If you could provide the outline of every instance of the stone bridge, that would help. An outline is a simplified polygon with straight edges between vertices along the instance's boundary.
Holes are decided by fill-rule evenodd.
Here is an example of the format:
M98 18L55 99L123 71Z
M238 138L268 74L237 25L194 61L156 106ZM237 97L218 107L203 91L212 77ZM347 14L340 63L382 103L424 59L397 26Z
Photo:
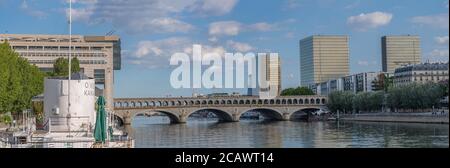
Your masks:
M296 113L302 112L306 113L312 110L326 110L327 96L283 96L272 99L259 99L259 97L247 96L206 97L184 97L162 98L114 98L114 114L121 120L123 124L128 125L132 123L132 119L137 115L153 112L157 112L165 114L170 118L171 123L185 123L190 115L198 111L207 110L214 113L219 119L219 121L228 122L237 122L243 113L250 111L256 111L266 118L278 120L290 120L292 116Z

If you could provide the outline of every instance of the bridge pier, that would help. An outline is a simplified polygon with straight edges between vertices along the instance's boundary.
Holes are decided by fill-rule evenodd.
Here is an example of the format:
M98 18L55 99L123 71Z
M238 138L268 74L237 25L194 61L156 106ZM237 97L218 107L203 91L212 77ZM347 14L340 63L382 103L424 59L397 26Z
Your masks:
M230 122L239 122L240 120L240 115L236 114L238 113L233 113L232 116L232 121Z
M181 114L175 122L176 123L180 123L181 124L182 123L186 123L187 121L188 116L182 115Z
M123 124L126 125L131 125L132 121L132 117L123 117Z
M289 121L290 119L290 113L283 113L282 117L282 121Z

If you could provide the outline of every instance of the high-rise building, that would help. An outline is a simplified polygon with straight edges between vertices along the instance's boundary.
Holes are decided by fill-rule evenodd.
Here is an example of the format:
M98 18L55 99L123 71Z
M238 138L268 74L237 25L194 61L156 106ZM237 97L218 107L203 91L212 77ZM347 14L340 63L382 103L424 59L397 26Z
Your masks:
M421 57L420 38L417 36L406 35L404 36L383 36L381 41L382 51L382 68L383 72L394 73L395 69L400 67L404 65L417 64L421 64Z
M338 78L344 76L349 75L349 45L348 47L349 40L348 36L326 35L314 35L300 40L300 75L301 80L300 85L307 87L319 83Z
M113 98L114 70L121 70L121 53L120 38L116 36L88 36L72 35L72 58L77 57L80 62L80 70L87 76L95 79L95 84L103 89L101 93L106 99L106 108L113 109ZM26 58L30 64L36 65L38 67L43 71L49 72L53 71L53 64L56 59L61 57L68 58L69 44L69 35L42 35L20 34L0 34L0 42L8 41L12 49L22 57Z
M264 55L258 54L256 61L256 74L249 75L249 79L256 82L256 88L248 88L248 95L257 96L267 96L271 97L275 96L279 96L281 92L281 58L277 55L272 55L268 54ZM261 88L259 81L261 79L268 82L269 87L265 88ZM264 77L265 79L260 78Z

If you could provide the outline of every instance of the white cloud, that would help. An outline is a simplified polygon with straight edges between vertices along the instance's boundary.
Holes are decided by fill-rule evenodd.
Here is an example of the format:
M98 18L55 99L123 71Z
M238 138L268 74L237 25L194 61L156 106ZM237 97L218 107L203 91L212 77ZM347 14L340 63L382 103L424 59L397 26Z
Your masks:
M444 45L448 45L449 43L449 37L448 35L446 36L435 37L435 41L437 44Z
M187 32L195 28L191 25L182 21L166 17L168 18L157 18L153 19L149 18L146 18L142 20L132 20L129 24L129 31L134 33L147 31L150 29L152 31L156 33L168 33L183 32Z
M238 0L223 0L219 2L216 0L200 0L198 1L193 6L192 4L191 10L201 14L202 15L223 15L228 13L231 12L234 7L238 2Z
M350 4L349 4L343 8L347 9L353 9L357 7L362 3L360 2L362 1L358 0Z
M205 16L214 15L223 15L232 11L232 10L239 0L227 0L219 3L214 0L138 0L131 1L127 0L75 0L73 5L75 12L73 16L74 21L80 21L97 24L107 22L112 23L113 26L131 33L163 33L186 32L193 29L193 26L179 19L180 14L200 14Z
M227 40L227 45L234 50L239 52L243 52L244 53L254 49L252 46L246 43L237 42L230 40L228 42Z
M157 40L148 40L140 41L137 45L134 52L127 52L123 54L125 62L132 64L141 66L152 69L159 68L166 68L170 67L169 61L172 55L179 52L188 54L192 60L192 48L195 43L191 40L187 38L181 37L174 37L165 39ZM224 47L219 45L215 46L206 45L202 45L202 56L205 57L207 53L216 53L223 57L228 50Z
M363 60L359 60L357 63L358 65L363 66L372 66L377 65L377 61L373 61Z
M47 13L44 12L40 10L35 9L29 6L28 2L27 0L23 0L20 6L20 9L25 12L29 15L30 15L39 19L43 19L43 18L47 17Z
M419 25L424 26L436 28L447 29L449 28L449 15L448 13L443 13L443 14L424 16L419 16L412 18L412 22Z
M289 32L284 35L285 37L286 38L291 39L295 37L295 33L293 32Z
M209 27L209 35L212 36L224 36L222 35L231 36L235 36L239 34L242 28L242 24L238 22L234 21L221 21L219 22L215 22L210 24Z
M93 10L89 8L82 8L78 9L72 9L72 20L77 21L79 21L88 22L90 18L93 13ZM66 9L66 15L68 16L70 12L69 9Z
M352 16L347 19L347 24L353 27L355 30L360 31L366 31L369 29L377 28L383 26L388 25L391 21L393 17L393 14L384 12L380 12L376 11L378 12L369 13L365 14L366 13L360 13L362 14L356 16Z
M291 73L288 75L288 79L294 79L294 75L295 74Z
M285 0L282 8L284 10L290 10L295 9L299 7L300 7L300 1L298 0Z
M276 28L275 27L275 26L271 24L264 22L259 22L261 23L257 23L249 25L248 27L252 30L260 31L265 32L270 31Z
M240 34L242 32L263 32L274 31L279 29L279 27L283 27L282 25L294 22L296 21L293 19L289 19L284 21L275 23L260 22L251 24L246 24L235 21L221 21L210 23L209 27L209 31L210 41L214 42L218 42L218 37L225 36L236 36Z
M358 65L363 66L368 66L369 64L369 62L367 61L360 61L362 60L358 61Z
M427 56L430 57L447 57L448 59L449 55L449 49L434 49L434 50L428 53Z
M138 43L135 51L131 53L124 55L125 61L132 64L144 66L148 68L154 68L169 67L169 60L172 54L179 52L184 52L190 48L192 44L189 39L180 37L175 37L173 38L169 38L160 40L150 41L149 40L141 41Z

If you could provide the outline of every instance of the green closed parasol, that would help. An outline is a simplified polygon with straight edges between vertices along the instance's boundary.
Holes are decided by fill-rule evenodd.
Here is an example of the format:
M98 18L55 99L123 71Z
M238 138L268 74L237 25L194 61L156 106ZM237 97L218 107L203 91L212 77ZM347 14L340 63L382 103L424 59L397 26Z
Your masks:
M106 105L105 99L103 96L99 96L96 103L97 105L97 113L95 127L94 133L94 137L96 142L100 142L104 143L106 139L107 135L106 134L106 118L105 103Z

